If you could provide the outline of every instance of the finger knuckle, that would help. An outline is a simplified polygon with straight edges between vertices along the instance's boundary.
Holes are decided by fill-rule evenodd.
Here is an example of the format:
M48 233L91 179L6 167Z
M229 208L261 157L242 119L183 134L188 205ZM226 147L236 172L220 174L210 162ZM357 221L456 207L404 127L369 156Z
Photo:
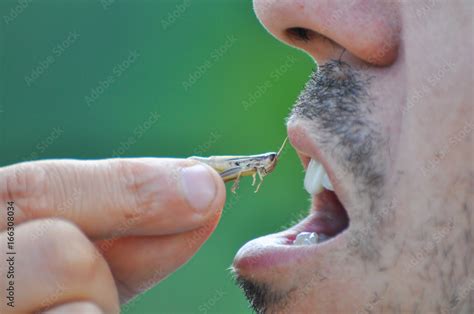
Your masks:
M135 222L143 219L147 212L148 212L157 205L158 195L157 191L152 190L148 188L152 182L152 181L157 179L156 169L151 169L151 167L145 163L139 161L123 160L118 160L116 166L118 170L117 172L121 181L120 185L124 190L119 192L123 206L121 206L124 219L123 221L131 222Z
M4 188L2 189L7 198L15 201L22 210L27 211L34 206L39 211L43 208L47 207L47 192L48 186L47 171L40 163L32 162L25 162L11 167L4 172L3 177L0 181L4 181Z
M71 280L84 282L92 279L99 269L102 262L100 255L93 245L77 226L69 222L61 220L53 220L48 222L48 228L42 243L46 244L43 249L45 252L44 256L47 256L51 268L62 281L71 281Z

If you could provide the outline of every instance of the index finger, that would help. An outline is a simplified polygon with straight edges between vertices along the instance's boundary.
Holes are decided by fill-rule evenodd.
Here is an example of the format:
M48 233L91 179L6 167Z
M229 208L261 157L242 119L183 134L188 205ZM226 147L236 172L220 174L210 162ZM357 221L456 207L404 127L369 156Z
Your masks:
M192 160L163 158L139 158L137 159L114 159L90 161L70 160L51 160L23 163L0 168L0 200L4 205L8 201L14 201L15 213L15 224L36 218L59 217L74 222L91 238L105 238L129 235L157 235L178 233L194 229L205 223L210 216L223 208L225 197L225 188L221 178L212 168ZM7 228L6 212L2 211L3 218L0 222L0 231Z

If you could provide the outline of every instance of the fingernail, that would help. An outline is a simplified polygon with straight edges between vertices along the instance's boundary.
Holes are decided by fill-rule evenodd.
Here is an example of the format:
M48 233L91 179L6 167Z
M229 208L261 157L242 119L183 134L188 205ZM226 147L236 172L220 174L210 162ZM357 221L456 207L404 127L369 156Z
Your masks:
M210 205L216 197L217 189L214 177L210 171L211 170L202 165L198 164L193 166L182 169L181 173L184 192L188 202L191 206L200 211L204 211L208 209Z

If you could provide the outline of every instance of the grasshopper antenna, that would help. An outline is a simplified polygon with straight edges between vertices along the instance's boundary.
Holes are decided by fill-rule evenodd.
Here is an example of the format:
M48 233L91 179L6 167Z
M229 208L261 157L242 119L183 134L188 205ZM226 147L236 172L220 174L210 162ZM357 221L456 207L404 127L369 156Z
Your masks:
M287 136L284 141L282 145L277 153L277 158L279 157L283 150L288 140L288 136Z

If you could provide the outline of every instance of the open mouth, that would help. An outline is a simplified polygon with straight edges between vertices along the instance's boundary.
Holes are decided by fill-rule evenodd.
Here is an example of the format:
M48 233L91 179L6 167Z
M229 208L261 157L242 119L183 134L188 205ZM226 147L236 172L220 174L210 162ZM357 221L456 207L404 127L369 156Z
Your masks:
M323 165L313 159L306 157L310 161L305 165L306 171L304 182L304 186L306 190L312 197L312 204L309 216L299 224L291 229L295 232L287 234L288 244L293 245L316 245L332 239L345 230L349 224L349 219L346 211L334 191L333 185Z
M344 247L344 234L349 225L349 217L344 205L344 188L327 159L316 147L315 142L305 128L300 126L289 127L288 135L293 146L296 150L306 170L304 181L304 186L307 192L311 195L312 203L308 216L294 226L281 232L261 237L250 242L240 249L234 261L234 269L240 276L250 276L256 279L260 270L282 267L286 268L310 255L314 257L326 251Z

